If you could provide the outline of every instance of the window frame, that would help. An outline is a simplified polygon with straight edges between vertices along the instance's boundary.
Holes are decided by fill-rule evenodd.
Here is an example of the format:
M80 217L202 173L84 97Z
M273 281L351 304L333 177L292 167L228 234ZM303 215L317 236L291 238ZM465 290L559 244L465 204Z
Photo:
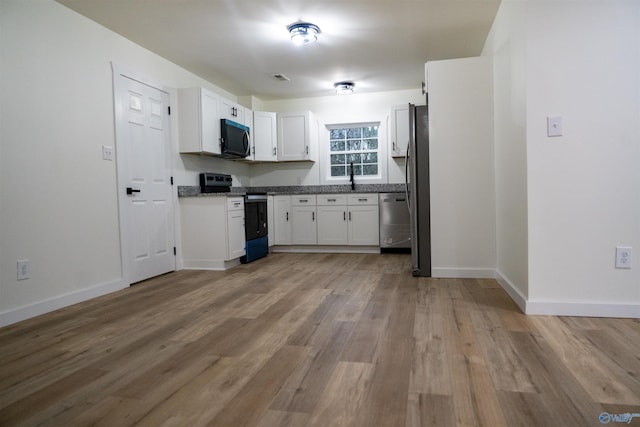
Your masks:
M386 160L387 153L386 146L386 128L383 121L368 121L364 122L334 123L324 125L324 137L320 142L321 148L320 152L323 165L321 169L321 180L323 185L337 185L350 184L350 177L348 172L346 176L336 177L331 177L331 154L336 154L330 150L330 133L331 129L359 128L375 126L378 128L378 146L376 150L366 150L371 152L376 151L378 171L377 175L356 175L354 178L356 184L363 184L386 183L387 179ZM344 154L349 152L340 152Z

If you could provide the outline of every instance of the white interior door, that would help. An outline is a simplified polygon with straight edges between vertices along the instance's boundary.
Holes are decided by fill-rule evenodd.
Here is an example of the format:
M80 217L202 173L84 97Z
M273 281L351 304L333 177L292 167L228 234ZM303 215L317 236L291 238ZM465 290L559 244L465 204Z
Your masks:
M116 148L118 167L118 180L120 212L121 244L124 280L133 283L175 270L175 258L174 249L175 243L171 175L171 151L168 103L169 98L168 93L134 79L114 70L116 117Z

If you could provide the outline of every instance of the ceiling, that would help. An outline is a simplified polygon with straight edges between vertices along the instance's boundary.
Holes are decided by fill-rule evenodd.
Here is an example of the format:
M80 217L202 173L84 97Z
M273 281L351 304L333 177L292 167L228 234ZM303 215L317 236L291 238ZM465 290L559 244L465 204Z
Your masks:
M319 0L314 2L309 0L56 0L62 4L95 21L134 42L238 96L254 95L264 100L332 95L334 81L355 80L357 93L421 88L425 61L475 56L479 56L501 0ZM299 20L315 23L321 30L318 42L312 45L296 46L291 42L286 26ZM272 76L277 73L287 75L291 81L278 81Z

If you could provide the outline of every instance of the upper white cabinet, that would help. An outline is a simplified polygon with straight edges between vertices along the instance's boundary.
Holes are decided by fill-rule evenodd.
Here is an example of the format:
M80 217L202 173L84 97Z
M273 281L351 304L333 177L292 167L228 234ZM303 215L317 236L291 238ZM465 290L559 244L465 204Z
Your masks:
M221 155L220 139L219 104L219 97L216 93L203 88L187 88L178 90L180 153L201 153L215 155Z
M389 134L390 132L389 140L391 144L391 151L392 157L405 157L409 139L409 106L407 104L392 106L391 108L390 117Z
M255 111L253 114L253 125L252 129L253 141L252 151L250 160L266 162L274 162L278 160L277 155L277 126L276 113L271 112Z
M317 122L313 114L309 111L294 113L277 113L277 157L278 161L315 161L317 156L318 127Z
M220 104L220 119L228 119L240 124L251 126L246 123L245 116L246 108L232 101L222 97L220 97L219 106Z

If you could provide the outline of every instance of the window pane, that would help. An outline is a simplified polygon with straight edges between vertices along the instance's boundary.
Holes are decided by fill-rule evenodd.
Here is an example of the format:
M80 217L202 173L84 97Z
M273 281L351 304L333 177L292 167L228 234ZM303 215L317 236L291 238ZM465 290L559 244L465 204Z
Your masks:
M343 139L345 138L346 130L344 129L331 129L330 132L330 139L334 140L335 139Z
M347 150L360 150L361 148L361 140L348 140L347 143Z
M348 162L361 163L361 154L350 154L346 157L348 157Z
M363 128L363 136L364 138L375 137L377 138L378 134L378 127L367 127Z
M362 156L362 162L365 163L377 163L378 161L378 157L376 152L371 152L367 153L364 153L360 156Z
M330 146L331 146L330 150L333 151L344 151L345 149L345 142L343 141L331 141Z
M331 169L331 176L346 176L346 167L342 166L332 166Z
M345 155L346 154L334 154L330 156L331 158L331 165L344 165L346 160Z
M378 168L377 164L375 165L364 165L363 168L363 174L366 175L377 175Z
M362 141L362 149L367 150L377 150L378 148L378 140L376 139L367 139Z
M361 138L362 136L362 128L347 128L347 137L348 139L357 138Z
M362 166L360 165L355 165L354 163L354 175L362 175Z

